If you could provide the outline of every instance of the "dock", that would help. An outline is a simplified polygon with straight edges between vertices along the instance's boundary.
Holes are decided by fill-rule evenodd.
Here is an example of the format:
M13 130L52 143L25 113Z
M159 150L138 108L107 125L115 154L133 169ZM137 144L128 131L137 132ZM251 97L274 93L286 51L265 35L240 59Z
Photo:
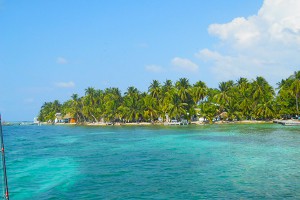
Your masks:
M179 121L175 120L171 120L171 122L167 122L163 124L166 125L188 125L189 124L187 120L183 120Z
M300 121L298 120L274 120L273 123L276 123L281 124L287 126L295 126L299 125L300 127Z

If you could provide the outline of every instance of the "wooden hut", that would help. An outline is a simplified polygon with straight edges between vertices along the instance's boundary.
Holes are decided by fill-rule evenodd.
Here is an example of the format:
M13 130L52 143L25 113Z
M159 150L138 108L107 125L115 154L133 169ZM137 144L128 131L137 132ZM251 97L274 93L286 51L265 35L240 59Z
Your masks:
M76 119L72 117L70 113L66 113L68 114L64 115L63 119L65 123L76 123Z

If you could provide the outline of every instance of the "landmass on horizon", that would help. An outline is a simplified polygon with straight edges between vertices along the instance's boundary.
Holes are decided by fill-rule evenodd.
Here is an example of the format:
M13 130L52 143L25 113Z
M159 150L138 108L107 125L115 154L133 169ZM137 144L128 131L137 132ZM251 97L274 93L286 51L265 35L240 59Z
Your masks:
M85 91L85 95L80 98L77 94L73 94L70 99L61 104L58 100L51 102L45 102L40 111L38 118L39 121L52 123L61 120L60 122L77 123L81 124L86 123L92 124L107 123L112 124L119 123L166 122L187 120L190 121L199 121L199 118L210 123L214 121L228 121L261 120L268 121L283 118L299 117L300 77L300 70L288 77L278 82L276 90L262 77L258 77L250 82L247 78L241 78L236 81L231 80L226 82L219 82L219 88L209 88L205 83L201 81L191 84L187 78L182 78L174 83L170 80L166 80L162 85L158 80L153 80L149 87L147 92L142 92L133 86L129 87L123 96L118 88L107 88L104 90L99 90L89 86Z

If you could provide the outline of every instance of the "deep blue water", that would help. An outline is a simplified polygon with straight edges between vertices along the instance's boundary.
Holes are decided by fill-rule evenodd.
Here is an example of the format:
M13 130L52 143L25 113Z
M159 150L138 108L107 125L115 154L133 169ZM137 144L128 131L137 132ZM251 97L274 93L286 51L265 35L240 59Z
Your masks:
M300 128L269 124L271 125L218 125L175 127L91 127L69 126L7 126L3 127L5 137L7 168L10 196L12 200L26 199L141 199L273 199L300 198Z

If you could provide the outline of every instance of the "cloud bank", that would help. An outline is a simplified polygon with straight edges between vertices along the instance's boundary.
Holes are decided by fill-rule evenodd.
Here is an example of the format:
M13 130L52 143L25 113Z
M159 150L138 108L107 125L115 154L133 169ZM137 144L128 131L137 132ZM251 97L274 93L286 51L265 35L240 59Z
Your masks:
M199 66L188 59L176 57L171 60L171 61L173 68L173 69L186 72L194 72L198 71Z
M257 14L246 18L242 17L237 17L230 22L225 24L211 24L208 29L209 34L219 38L219 43L215 49L202 49L195 55L203 60L212 63L212 72L216 75L219 80L232 79L241 77L254 78L257 76L263 76L273 83L292 74L295 71L300 69L300 11L300 0L265 0Z

